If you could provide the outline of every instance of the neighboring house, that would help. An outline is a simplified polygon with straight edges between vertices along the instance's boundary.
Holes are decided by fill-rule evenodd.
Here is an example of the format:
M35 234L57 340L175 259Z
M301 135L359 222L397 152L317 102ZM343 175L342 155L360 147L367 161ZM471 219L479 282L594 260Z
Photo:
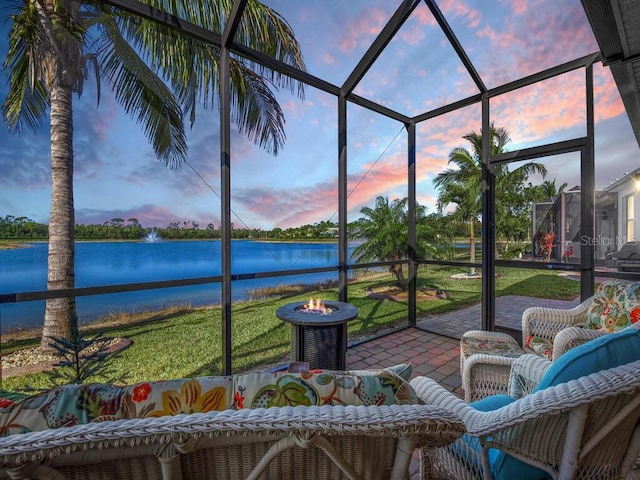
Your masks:
M593 240L595 251L596 263L604 263L610 253L618 252L625 243L640 241L640 167L613 182L603 189L595 191L595 236ZM580 236L580 187L575 187L547 201L534 204L532 224L534 240L533 250L534 258L549 261L578 263L580 256L580 249L585 240ZM544 250L552 241L551 252Z
M606 196L600 203L596 202L596 211L601 210L602 232L597 238L602 237L602 243L607 239L610 248L606 250L606 254L618 251L626 242L635 242L640 240L640 167L613 182L602 190Z

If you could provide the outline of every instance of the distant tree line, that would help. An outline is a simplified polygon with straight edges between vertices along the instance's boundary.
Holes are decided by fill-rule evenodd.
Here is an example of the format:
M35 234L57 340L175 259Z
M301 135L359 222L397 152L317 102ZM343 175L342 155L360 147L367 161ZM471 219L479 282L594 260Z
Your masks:
M145 227L135 218L124 219L120 218L114 218L101 224L76 224L75 229L75 237L79 240L142 240L153 231L161 238L169 240L186 239L217 239L221 237L220 227L210 223L203 228L198 223L191 221L173 222L165 227ZM337 224L329 221L323 221L310 225L305 225L283 229L279 228L268 230L232 226L232 237L236 239L316 239L337 238ZM0 218L0 239L7 240L46 240L48 236L48 225L36 222L26 217L17 217L9 215Z
M48 239L48 226L44 224L38 223L26 217L15 217L7 214L4 218L0 217L0 239Z

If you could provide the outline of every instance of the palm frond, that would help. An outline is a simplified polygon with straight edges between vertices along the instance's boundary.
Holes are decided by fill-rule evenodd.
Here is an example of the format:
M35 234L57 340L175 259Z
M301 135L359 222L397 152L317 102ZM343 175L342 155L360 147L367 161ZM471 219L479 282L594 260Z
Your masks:
M103 75L110 81L115 94L115 98L128 114L141 124L145 134L153 146L155 154L166 164L172 168L179 166L187 157L186 133L184 127L182 109L172 92L123 37L116 23L107 17L101 22L104 29L102 48L98 53Z
M32 8L25 7L10 16L13 22L9 33L9 49L3 65L10 79L10 86L8 94L3 105L3 117L10 130L21 134L25 127L36 131L45 119L48 108L48 94L43 82L44 70L43 61L44 53L41 49L44 42L43 35L37 18L38 12Z

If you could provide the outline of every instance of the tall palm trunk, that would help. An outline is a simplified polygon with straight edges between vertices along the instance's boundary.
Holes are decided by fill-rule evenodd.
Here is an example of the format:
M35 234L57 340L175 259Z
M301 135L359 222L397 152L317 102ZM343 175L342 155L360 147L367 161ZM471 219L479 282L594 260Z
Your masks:
M472 218L470 222L469 233L469 238L470 260L471 263L475 263L476 259L476 252L475 229L475 222ZM470 275L476 275L477 273L475 266L471 266L470 271Z
M389 270L396 278L396 282L398 287L403 291L405 291L407 287L407 283L403 273L402 264L395 265L389 265Z
M48 273L47 290L73 288L75 284L75 248L73 184L73 137L72 88L58 84L50 88L50 124L52 185L48 253ZM76 313L75 297L48 299L46 305L41 347L51 351L51 337L70 338L71 330L71 322L75 321Z

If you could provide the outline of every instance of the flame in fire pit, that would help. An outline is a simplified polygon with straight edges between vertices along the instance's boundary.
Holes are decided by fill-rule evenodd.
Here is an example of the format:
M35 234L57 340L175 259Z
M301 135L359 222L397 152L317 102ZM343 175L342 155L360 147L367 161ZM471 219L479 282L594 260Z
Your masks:
M304 313L320 315L327 315L333 312L334 308L328 307L323 304L321 299L316 299L310 298L309 303L303 305L299 310L300 312Z

